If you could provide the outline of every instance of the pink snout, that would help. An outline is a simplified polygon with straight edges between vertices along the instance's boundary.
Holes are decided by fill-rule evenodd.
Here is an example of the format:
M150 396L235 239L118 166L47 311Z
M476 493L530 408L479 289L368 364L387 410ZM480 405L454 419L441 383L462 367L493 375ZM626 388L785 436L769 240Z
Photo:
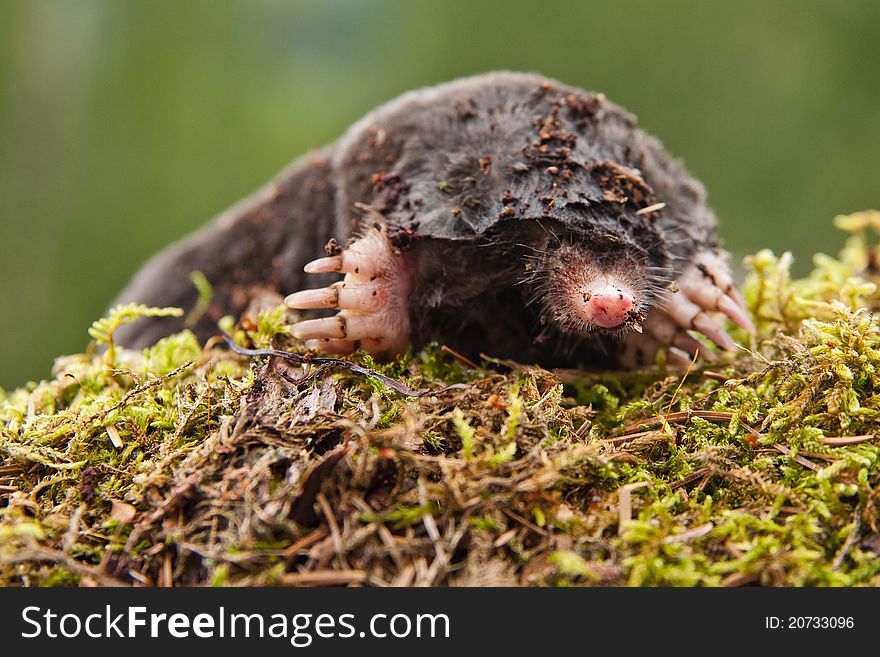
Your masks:
M585 310L586 318L592 323L603 328L613 328L625 323L634 305L634 300L631 294L612 286L608 286L592 292L584 292Z

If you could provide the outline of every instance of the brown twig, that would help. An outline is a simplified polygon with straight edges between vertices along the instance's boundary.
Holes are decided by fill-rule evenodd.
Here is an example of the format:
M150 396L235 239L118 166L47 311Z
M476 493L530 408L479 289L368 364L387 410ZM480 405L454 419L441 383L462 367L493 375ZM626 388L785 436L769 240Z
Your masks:
M287 586L332 586L358 584L365 582L367 579L367 573L361 570L322 570L302 573L287 573L280 576L280 584Z
M814 471L820 471L821 466L799 455L793 455L792 451L786 446L779 444L774 444L773 448L785 455L791 457L793 457L796 462Z
M305 549L322 540L329 535L329 531L323 528L319 528L288 546L285 550L285 557L290 558L295 557L298 552Z
M550 533L527 520L518 514L506 508L499 506L498 508L506 515L516 522L517 522L538 534L544 536L549 536Z
M170 551L166 550L164 553L162 563L162 569L160 575L160 587L173 587L173 571L172 556Z
M843 446L863 443L878 439L878 433L873 433L864 435L854 436L825 437L820 439L821 443L832 446Z
M479 369L477 364L463 355L444 344L440 347L441 351L447 353L454 358L458 360L469 367L473 369Z
M676 481L669 485L669 490L675 490L679 488L687 486L696 481L697 481L711 472L711 468L707 467L695 471L680 480Z
M628 425L622 431L622 437L638 433L644 436L650 430L655 430L667 424L686 424L693 416L713 422L728 422L734 417L732 413L711 411L688 411L669 414L665 416L657 416ZM762 434L747 423L740 421L741 426L758 439L763 439Z
M335 552L339 556L343 556L343 546L342 539L338 523L326 495L322 493L317 493L316 499L324 515L328 525Z
M379 380L390 388L406 396L415 397L420 397L437 394L450 390L467 388L467 384L455 384L436 390L416 390L377 371L356 364L350 361L338 358L305 356L296 353L273 349L250 349L239 346L230 336L222 334L230 350L241 355L256 357L275 357L300 365L304 365L308 368L302 377L296 379L285 377L296 385L304 383L326 368L334 367L346 370Z

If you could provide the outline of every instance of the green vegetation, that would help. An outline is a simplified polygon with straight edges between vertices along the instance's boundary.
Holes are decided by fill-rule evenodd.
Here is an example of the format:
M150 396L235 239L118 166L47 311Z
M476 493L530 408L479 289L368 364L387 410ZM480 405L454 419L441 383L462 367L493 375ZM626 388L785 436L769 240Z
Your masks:
M875 0L739 0L732 2L690 0L562 1L537 5L533 0L445 0L441 2L325 0L1 0L0 9L0 279L3 283L0 330L0 386L8 389L49 376L53 357L81 351L90 322L101 315L146 259L254 191L295 158L342 136L348 127L378 105L418 87L497 69L537 72L598 93L626 107L706 186L726 246L738 260L762 247L794 251L796 275L805 275L811 254L837 239L827 219L836 213L877 206L880 83L878 79L880 3Z
M140 353L112 346L112 332L121 322L168 309L120 307L92 327L96 343L83 354L58 359L51 379L0 395L0 583L10 585L144 584L427 585L880 585L880 435L880 329L872 313L880 304L879 212L863 212L835 219L850 234L839 257L816 256L811 274L793 279L788 256L762 252L746 260L751 272L742 288L761 335L736 334L745 347L714 364L676 373L662 366L639 372L553 371L488 361L474 370L435 345L385 365L356 354L359 364L433 394L411 398L356 372L325 370L299 384L303 371L277 358L250 360L215 344L201 345L185 330ZM238 340L257 346L302 349L288 334L281 309L262 315L254 332L230 327ZM439 389L463 381L464 388Z

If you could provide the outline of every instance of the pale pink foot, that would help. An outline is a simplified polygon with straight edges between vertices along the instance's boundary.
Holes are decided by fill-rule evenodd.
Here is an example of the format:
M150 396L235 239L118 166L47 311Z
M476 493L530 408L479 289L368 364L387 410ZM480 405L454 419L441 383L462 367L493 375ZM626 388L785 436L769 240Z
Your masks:
M408 303L410 280L405 268L404 257L393 246L384 227L377 224L351 243L338 255L322 258L305 265L306 273L336 272L345 274L344 279L325 288L299 291L286 297L285 304L294 309L309 309L332 308L340 310L335 316L301 321L293 326L294 336L305 341L310 349L327 353L345 354L361 348L373 355L396 355L406 350L409 342L409 322Z
M619 358L620 364L625 367L637 367L652 363L661 348L666 348L668 361L673 367L686 368L692 361L695 354L709 362L715 362L718 356L708 347L690 333L699 333L723 350L731 350L736 344L725 329L708 314L713 312L722 314L753 335L756 331L745 308L744 302L732 280L726 256L721 251L699 251L677 280L677 290L667 295L648 315L643 324L643 332L627 337Z

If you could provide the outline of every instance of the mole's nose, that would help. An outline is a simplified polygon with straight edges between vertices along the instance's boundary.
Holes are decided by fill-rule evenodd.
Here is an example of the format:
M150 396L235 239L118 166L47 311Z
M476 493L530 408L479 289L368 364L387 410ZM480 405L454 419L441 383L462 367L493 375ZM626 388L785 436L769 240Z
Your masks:
M607 286L594 291L584 293L585 308L589 321L603 328L612 328L623 324L627 319L634 305L634 300L632 294L613 286Z

